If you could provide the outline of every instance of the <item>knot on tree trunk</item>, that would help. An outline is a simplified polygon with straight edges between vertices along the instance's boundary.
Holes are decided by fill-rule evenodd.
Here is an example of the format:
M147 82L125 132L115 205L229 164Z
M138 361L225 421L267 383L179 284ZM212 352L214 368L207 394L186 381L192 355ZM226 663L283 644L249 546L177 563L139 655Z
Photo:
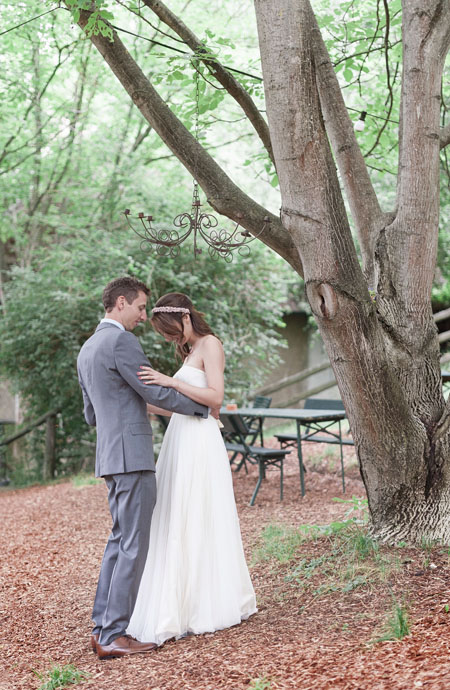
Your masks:
M307 297L314 315L320 318L331 320L336 316L338 309L338 301L335 291L331 285L327 283L320 283L314 282L308 284L306 288Z

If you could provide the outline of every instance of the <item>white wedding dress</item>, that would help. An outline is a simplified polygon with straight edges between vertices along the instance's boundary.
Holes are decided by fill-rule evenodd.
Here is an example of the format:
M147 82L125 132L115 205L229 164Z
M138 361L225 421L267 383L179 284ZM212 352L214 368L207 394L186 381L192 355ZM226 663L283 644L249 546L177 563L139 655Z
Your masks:
M135 606L127 632L138 640L162 644L169 638L215 631L237 624L256 612L256 601L244 555L228 457L217 422L211 415L206 419L173 413L165 434L157 464L157 500L152 519L149 551ZM175 376L197 387L207 387L205 371L184 364Z

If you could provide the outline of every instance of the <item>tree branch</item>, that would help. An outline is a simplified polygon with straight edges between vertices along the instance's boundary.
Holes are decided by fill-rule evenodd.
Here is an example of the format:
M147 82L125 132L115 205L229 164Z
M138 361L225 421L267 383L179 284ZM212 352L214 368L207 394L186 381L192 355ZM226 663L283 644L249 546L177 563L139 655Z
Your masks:
M267 111L283 203L282 214L283 223L292 235L301 252L306 284L325 282L330 283L362 303L370 301L367 286L360 268L346 213L329 142L321 114L314 56L314 38L310 4L305 0L277 0L276 9L271 0L256 0L255 6L265 90Z
M437 232L439 212L439 155L441 143L440 128L440 93L445 54L441 49L450 27L450 5L436 0L422 0L420 7L408 2L404 3L404 23L405 27L399 136L399 173L397 195L398 212L395 223L386 237L389 260L393 271L391 277L398 297L407 305L428 304L437 252ZM414 278L410 272L414 265Z
M219 61L210 57L202 43L188 27L159 0L143 0L144 4L150 9L168 26L197 54L217 80L237 102L243 110L260 138L272 161L274 161L269 129L267 124L250 96L237 80L221 65ZM202 59L202 53L206 55Z
M370 285L373 283L373 252L376 231L385 225L385 217L380 207L368 173L367 167L355 135L353 125L343 99L341 90L315 16L308 1L307 5L309 17L313 27L313 48L320 102L326 130L331 143L357 231L363 259L363 268Z
M444 148L450 144L450 124L449 124L440 129L440 149Z
M116 32L113 32L113 43L101 35L92 35L90 39L143 115L166 145L197 180L207 196L209 204L218 212L239 223L250 232L258 235L261 240L278 253L302 276L302 267L300 257L290 236L279 219L253 200L238 187L233 182L173 113L157 92L121 42ZM82 10L78 24L83 30L91 13ZM267 217L271 220L270 225L259 235Z
M251 133L246 133L228 141L222 142L218 144L205 146L203 150L209 151L217 149L222 149L227 146L243 139L254 135ZM170 159L174 157L174 153L169 153L169 154L148 158L143 161L145 165L161 160L165 160Z
M392 111L394 103L393 84L396 80L399 69L398 63L394 74L394 78L391 80L390 66L389 61L389 46L390 16L388 4L388 0L383 0L385 15L384 52L384 57L386 77L386 85L388 90L388 94L385 103L385 119L381 127L378 131L375 141L369 150L365 153L365 157L369 157L379 144L382 135L388 124Z

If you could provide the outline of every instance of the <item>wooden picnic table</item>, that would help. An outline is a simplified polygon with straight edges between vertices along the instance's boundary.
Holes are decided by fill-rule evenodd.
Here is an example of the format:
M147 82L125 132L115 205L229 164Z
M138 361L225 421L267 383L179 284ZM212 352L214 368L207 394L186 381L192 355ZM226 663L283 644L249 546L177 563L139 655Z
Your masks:
M220 415L237 415L248 418L258 418L261 430L265 419L284 419L296 422L297 438L297 443L300 477L301 493L303 498L305 493L304 470L301 445L302 436L301 427L304 426L315 429L323 433L327 433L328 427L335 423L339 423L346 418L346 412L337 410L278 408L262 408L244 407L231 410L225 406L220 409ZM344 477L343 479L343 490L345 491Z

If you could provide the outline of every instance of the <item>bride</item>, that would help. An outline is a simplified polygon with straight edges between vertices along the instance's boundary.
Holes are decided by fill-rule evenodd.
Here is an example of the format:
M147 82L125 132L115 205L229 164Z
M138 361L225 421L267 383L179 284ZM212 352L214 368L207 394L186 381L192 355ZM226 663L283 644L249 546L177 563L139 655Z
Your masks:
M211 415L206 419L190 417L149 406L150 412L172 416L163 440L156 471L158 497L152 520L149 551L136 602L127 633L139 640L149 640L160 645L170 638L215 631L237 624L256 612L256 601L244 555L228 457L216 419ZM168 340L173 342L184 363L172 378L143 366L138 376L146 383L168 386L211 408L219 408L223 400L225 359L222 345L188 297L180 293L170 293L157 300L151 320L152 326Z

